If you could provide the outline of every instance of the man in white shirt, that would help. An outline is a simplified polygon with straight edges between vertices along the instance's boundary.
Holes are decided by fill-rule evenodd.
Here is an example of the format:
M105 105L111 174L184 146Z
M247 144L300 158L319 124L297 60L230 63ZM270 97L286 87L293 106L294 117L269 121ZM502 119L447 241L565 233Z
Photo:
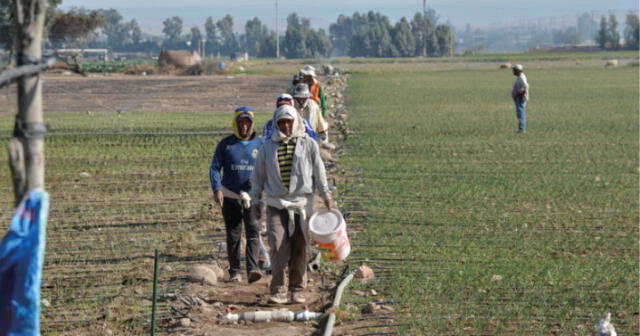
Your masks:
M512 67L513 75L517 77L512 90L511 94L516 106L516 113L518 120L518 133L525 133L526 129L526 116L525 114L526 104L529 99L529 85L526 77L523 71L523 67L521 64L517 64Z
M295 104L294 106L300 113L303 118L307 120L322 143L328 142L328 124L323 117L319 105L312 99L310 99L311 95L308 85L300 82L295 88L292 95L295 100Z

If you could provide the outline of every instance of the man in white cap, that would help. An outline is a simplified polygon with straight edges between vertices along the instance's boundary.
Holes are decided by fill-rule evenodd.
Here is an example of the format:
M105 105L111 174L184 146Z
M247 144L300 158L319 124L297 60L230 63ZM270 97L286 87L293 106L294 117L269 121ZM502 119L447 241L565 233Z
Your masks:
M308 85L303 83L298 83L293 93L293 97L295 100L295 107L300 113L303 118L307 120L317 135L318 139L323 143L328 143L328 124L322 116L319 105L314 100L310 99L311 95Z
M516 113L518 120L518 133L526 133L526 116L525 114L526 104L529 99L529 85L526 77L523 71L523 66L520 64L515 64L512 68L513 75L517 77L511 92L512 98L514 100L516 108Z
M300 70L300 73L303 77L302 82L307 84L311 93L311 98L320 106L323 116L327 116L327 111L326 100L323 87L321 86L319 82L316 77L315 67L308 65Z
M290 300L294 303L304 303L306 300L302 293L306 285L306 250L308 241L308 219L313 211L314 190L319 192L327 208L333 208L330 191L327 183L325 171L317 143L305 133L301 118L295 108L286 104L278 107L274 115L273 132L270 138L265 141L258 154L254 171L251 178L251 192L253 211L259 212L259 201L262 197L267 205L266 215L269 243L271 251L272 273L269 302L279 304L287 303L287 288L291 295ZM288 285L287 287L285 270L288 266Z

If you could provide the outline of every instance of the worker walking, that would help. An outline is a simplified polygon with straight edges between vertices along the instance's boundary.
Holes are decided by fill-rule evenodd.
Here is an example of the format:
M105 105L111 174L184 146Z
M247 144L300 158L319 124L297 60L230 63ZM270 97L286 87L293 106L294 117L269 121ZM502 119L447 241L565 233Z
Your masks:
M232 123L233 133L220 141L216 148L210 167L210 180L215 200L222 209L222 213L225 224L229 266L229 276L231 282L242 282L240 245L243 222L246 234L246 248L245 255L248 278L248 282L252 283L260 279L262 275L258 265L260 242L258 222L251 215L250 207L251 201L248 193L250 189L250 178L253 171L259 149L265 142L253 132L254 116L250 108L243 106L236 109Z
M294 106L294 99L290 94L284 93L277 96L276 106L276 110L280 105L285 105ZM273 132L273 119L269 119L265 124L263 128L263 139L266 140L270 138ZM304 125L305 131L312 139L317 140L317 135L313 129L311 125L306 119L302 119ZM275 116L275 110L274 113Z
M526 77L523 71L523 67L521 64L517 64L512 67L513 75L517 77L511 92L512 98L514 101L516 108L516 114L518 121L518 133L526 133L526 116L525 111L527 102L529 99L529 85Z
M308 218L313 212L314 191L318 191L328 208L333 208L330 191L327 183L324 165L320 156L318 144L306 134L302 120L295 108L286 104L278 107L273 118L273 133L259 151L251 181L251 196L253 200L254 211L259 212L259 205L257 201L263 197L267 206L266 215L269 243L271 251L272 273L269 302L281 304L289 300L294 303L304 303L306 299L302 292L306 286L306 249L309 242L308 233ZM288 285L285 272L288 267ZM290 292L290 299L286 296Z
M326 98L324 93L324 89L317 79L315 68L312 66L308 65L299 71L302 76L302 82L307 84L311 93L311 98L319 105L322 112L322 116L327 116L327 111Z
M323 117L321 113L320 108L314 100L310 99L311 95L308 85L303 83L299 83L294 90L293 97L295 100L295 107L303 118L307 120L313 129L320 141L324 143L328 143L328 124Z

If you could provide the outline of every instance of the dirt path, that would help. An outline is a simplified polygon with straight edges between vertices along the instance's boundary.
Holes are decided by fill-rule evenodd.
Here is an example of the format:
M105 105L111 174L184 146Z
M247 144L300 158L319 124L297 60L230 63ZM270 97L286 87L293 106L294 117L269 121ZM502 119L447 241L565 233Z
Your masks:
M225 273L215 286L207 286L199 284L189 284L179 297L173 298L171 304L181 312L174 313L174 319L169 321L164 325L172 335L218 335L222 336L235 335L310 335L318 332L319 321L294 322L244 323L230 323L218 317L228 309L235 313L240 313L261 310L287 309L294 312L305 310L305 305L311 312L323 312L331 305L333 292L343 264L339 263L333 265L328 269L317 272L308 272L308 283L304 294L307 299L307 304L291 304L278 305L268 304L269 284L271 277L267 275L254 284L228 282L226 253L221 253L219 263ZM335 89L330 83L325 83L325 91L329 97L330 106L336 107L338 98L342 100L342 94L332 95ZM328 180L332 181L332 175L336 173L333 159L324 161L331 168L328 172ZM279 82L279 87L285 86L286 80L271 77L272 81ZM320 197L316 197L316 209L323 207ZM325 159L336 154L324 152ZM268 249L266 237L262 238ZM223 236L220 234L219 240L223 243Z

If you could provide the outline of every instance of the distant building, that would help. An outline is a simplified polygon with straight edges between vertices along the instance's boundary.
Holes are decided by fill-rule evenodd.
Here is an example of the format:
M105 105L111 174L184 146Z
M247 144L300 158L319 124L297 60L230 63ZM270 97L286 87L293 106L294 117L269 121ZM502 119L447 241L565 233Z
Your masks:
M87 60L108 61L110 58L110 53L108 49L58 49L56 50L47 50L43 53L46 55L53 55L57 58L64 59L74 56L81 56L82 59Z

